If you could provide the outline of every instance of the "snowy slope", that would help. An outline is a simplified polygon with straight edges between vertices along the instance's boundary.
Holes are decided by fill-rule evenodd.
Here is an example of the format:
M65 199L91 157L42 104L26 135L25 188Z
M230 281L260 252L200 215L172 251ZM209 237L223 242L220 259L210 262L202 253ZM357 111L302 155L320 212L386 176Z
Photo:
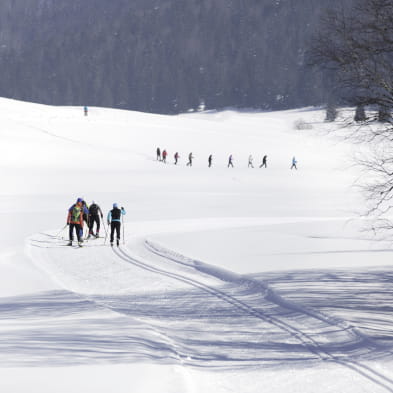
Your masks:
M0 389L9 392L105 392L110 391L161 392L316 392L393 392L392 355L392 249L390 243L378 241L362 229L364 223L356 218L364 203L353 185L359 175L350 163L354 147L327 134L322 112L310 109L272 113L206 113L177 116L161 116L91 107L87 118L81 108L50 107L1 99L0 166L2 177L0 213L2 217L0 268L1 349L0 354ZM80 196L97 201L106 213L114 201L126 207L124 244L112 251L104 238L89 241L82 250L65 247L67 236L64 226L67 208ZM156 146L169 150L168 164L155 161ZM314 128L297 131L293 123L302 118ZM192 168L185 166L189 151L196 157ZM268 169L258 167L264 154L268 154ZM299 162L297 172L289 169L294 154ZM235 168L226 168L229 153L234 155ZM255 169L247 168L248 154L253 154ZM178 167L173 164L172 157L177 150L181 157ZM207 155L213 154L213 168L207 168Z

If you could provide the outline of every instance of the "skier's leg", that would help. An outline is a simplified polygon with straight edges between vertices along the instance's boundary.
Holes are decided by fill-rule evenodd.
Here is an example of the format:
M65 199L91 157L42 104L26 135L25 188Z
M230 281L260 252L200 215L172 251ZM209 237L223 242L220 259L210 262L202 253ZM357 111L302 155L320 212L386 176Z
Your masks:
M79 224L75 224L75 226L77 234L77 238L78 242L80 242L82 237L83 231L83 229L81 225Z
M74 227L75 225L71 223L70 222L69 229L69 238L70 244L73 240L73 233Z
M121 228L121 224L120 222L116 222L116 236L117 244L119 247L120 241L120 240L121 234L120 236Z
M100 218L98 215L95 217L96 225L96 233L98 236L100 229Z
M110 241L111 245L113 245L114 236L115 224L112 220L111 224L111 228Z
M94 218L91 215L89 222L89 235L92 235L93 233Z

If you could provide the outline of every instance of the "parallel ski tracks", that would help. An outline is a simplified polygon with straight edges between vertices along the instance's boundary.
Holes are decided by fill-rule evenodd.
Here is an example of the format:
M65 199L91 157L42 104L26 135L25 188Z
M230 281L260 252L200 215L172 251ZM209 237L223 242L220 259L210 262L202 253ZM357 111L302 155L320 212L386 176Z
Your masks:
M342 359L326 350L314 339L308 334L296 327L274 316L265 314L261 311L254 308L243 301L230 294L206 284L197 279L188 277L184 275L159 268L143 261L133 256L122 247L117 248L113 248L114 253L121 259L126 262L145 270L168 277L204 291L239 309L248 315L264 321L271 324L290 335L300 342L309 352L313 354L322 361L335 363L345 367L355 372L381 387L387 391L393 393L393 380L370 367L350 359ZM153 248L150 243L146 243L146 248L151 252L159 256L181 264L186 265L181 258L176 258L172 255L168 255Z

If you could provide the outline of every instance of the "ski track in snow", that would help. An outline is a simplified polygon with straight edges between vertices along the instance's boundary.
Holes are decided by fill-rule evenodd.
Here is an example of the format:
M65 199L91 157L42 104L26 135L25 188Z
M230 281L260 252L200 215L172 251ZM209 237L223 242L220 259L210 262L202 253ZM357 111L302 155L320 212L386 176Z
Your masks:
M378 348L381 346L364 335L355 328L344 321L341 321L287 301L270 288L266 284L249 279L245 279L230 272L226 272L198 261L193 260L156 245L149 241L145 241L146 248L155 254L177 263L193 266L198 270L215 276L225 281L233 281L241 285L256 285L256 292L259 285L265 298L277 305L295 312L300 312L306 315L342 329L342 332L348 333L354 338L354 342L361 343L370 348ZM313 336L317 336L319 332L310 332L306 333L302 330L280 319L256 309L226 293L206 286L204 290L212 291L216 296L255 317L262 319L287 332L293 336L312 353L316 355L321 361L331 361L349 368L391 392L393 391L393 380L372 369L372 368L352 359L344 359L337 356L332 353L317 341ZM141 264L122 250L120 252L133 263ZM198 286L202 284L193 279L189 284ZM156 271L157 273L168 274L167 272ZM184 277L174 277L183 281ZM148 268L146 265L142 263L143 268Z
M7 339L1 345L8 365L55 364L82 364L94 362L130 362L146 360L186 366L232 369L253 366L298 365L306 363L330 362L348 368L389 392L393 392L393 381L363 362L391 357L390 348L368 336L346 321L286 299L264 281L237 274L184 256L168 249L145 237L134 239L127 246L111 249L95 239L76 252L79 257L69 253L69 248L63 246L64 242L49 234L38 234L28 239L27 250L36 265L58 281L65 290L26 297L11 298L0 302L1 315L0 330ZM78 290L92 273L91 269L98 275L90 280L116 279L124 275L124 282L118 279L119 291L109 288L108 293L100 294L95 284L86 292ZM154 282L176 282L145 294L128 284L128 279L142 273ZM15 309L23 315L25 322L19 323L15 331L8 328L16 320ZM31 350L34 355L28 362L25 357ZM186 369L179 369L187 381ZM41 317L46 321L45 327L40 326ZM52 259L60 252L59 260ZM0 356L0 364L6 360ZM129 265L134 269L128 273Z

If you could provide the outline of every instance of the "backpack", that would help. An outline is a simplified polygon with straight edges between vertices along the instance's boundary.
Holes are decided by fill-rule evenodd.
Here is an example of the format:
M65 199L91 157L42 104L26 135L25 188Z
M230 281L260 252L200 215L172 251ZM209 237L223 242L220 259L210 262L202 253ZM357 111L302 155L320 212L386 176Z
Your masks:
M121 210L117 208L115 208L111 211L112 219L113 220L120 220L121 216Z
M92 215L98 215L98 205L94 204L92 204L91 206L90 204L89 210L89 214Z
M77 223L75 222L80 222L80 221L82 210L81 208L75 205L72 210L71 214L71 218L72 222Z

